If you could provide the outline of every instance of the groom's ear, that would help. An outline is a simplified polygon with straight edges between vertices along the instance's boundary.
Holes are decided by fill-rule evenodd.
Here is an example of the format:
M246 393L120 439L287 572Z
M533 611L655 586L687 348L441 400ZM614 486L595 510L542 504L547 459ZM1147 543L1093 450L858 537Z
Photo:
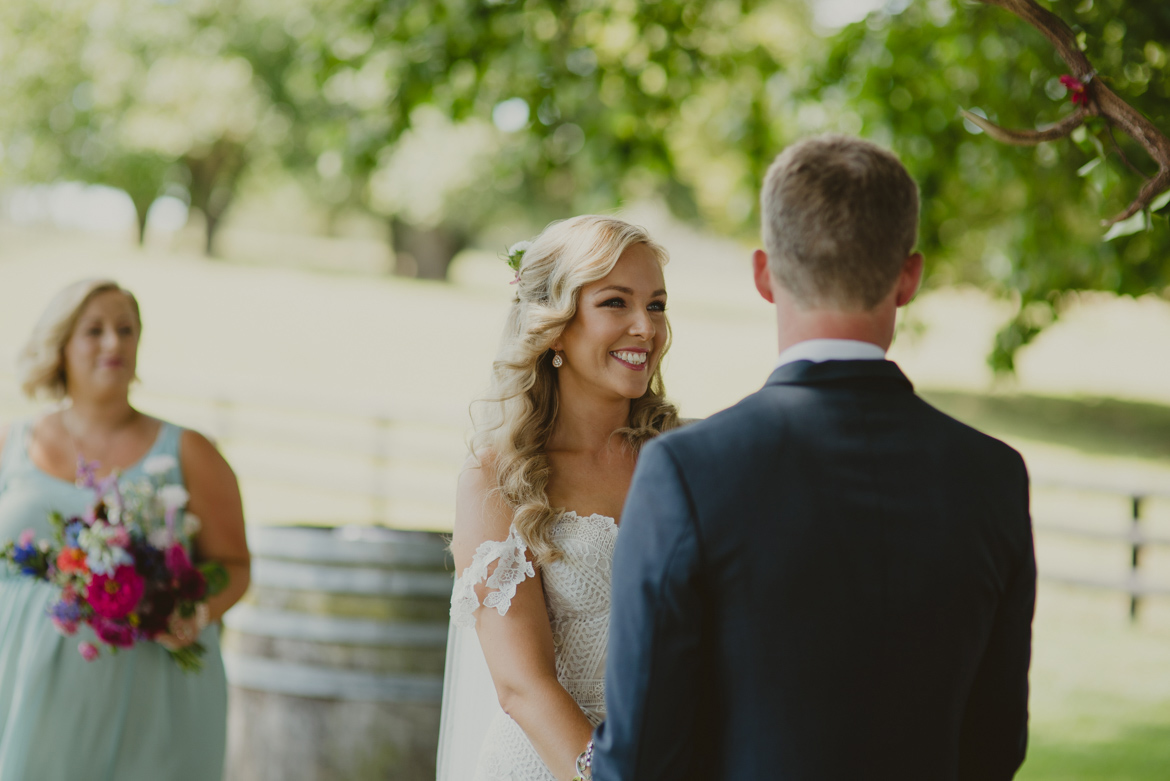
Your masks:
M757 249L753 253L752 259L755 284L758 291L763 298L770 303L774 303L773 280L770 272L767 253L761 249Z
M896 307L902 307L909 303L918 291L922 280L924 268L924 259L922 253L913 253L905 261L897 282Z

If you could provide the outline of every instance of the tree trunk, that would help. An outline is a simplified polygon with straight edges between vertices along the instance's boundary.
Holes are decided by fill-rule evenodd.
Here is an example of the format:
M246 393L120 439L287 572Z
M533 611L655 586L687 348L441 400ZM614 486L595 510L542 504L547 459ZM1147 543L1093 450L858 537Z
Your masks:
M189 188L192 206L199 209L205 217L205 254L210 257L215 256L215 238L223 216L233 201L237 184L247 162L243 147L228 139L218 139L203 155L187 155L183 160L189 175Z
M153 202L153 198L144 202L138 199L132 199L136 213L137 233L137 241L139 246L143 246L145 241L145 235L147 224L147 220L149 209Z
M468 245L467 237L461 231L442 225L431 228L422 228L408 223L397 217L392 217L390 221L391 239L395 257L394 274L398 276L435 280L446 280L450 264L456 254Z
M204 252L207 257L214 257L214 241L219 224L220 216L211 214L205 211L204 213L205 219L205 241Z

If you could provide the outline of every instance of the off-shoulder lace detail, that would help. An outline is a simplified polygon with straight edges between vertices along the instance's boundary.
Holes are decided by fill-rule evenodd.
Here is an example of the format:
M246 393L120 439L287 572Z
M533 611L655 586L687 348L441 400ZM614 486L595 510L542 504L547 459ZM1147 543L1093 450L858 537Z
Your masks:
M554 525L550 537L563 556L541 568L546 608L550 620L558 681L575 700L590 723L595 726L605 718L604 675L608 637L612 559L619 529L612 518L597 514L585 516L567 510ZM492 719L483 742L473 781L556 781L520 726L501 710Z
M475 587L486 580L486 587L494 590L485 597L483 605L489 608L495 608L501 617L506 614L515 595L517 586L529 577L535 577L534 565L526 559L527 546L512 527L506 540L500 541L487 540L479 545L471 563L456 582L452 593L451 616L454 624L461 627L474 628L476 622L474 613L480 606ZM499 562L489 577L488 570L492 563Z

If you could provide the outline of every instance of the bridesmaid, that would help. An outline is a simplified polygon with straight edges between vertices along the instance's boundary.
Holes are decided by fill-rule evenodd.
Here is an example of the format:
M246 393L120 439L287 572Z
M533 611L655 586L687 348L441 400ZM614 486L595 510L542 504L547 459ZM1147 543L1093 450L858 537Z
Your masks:
M59 635L45 614L56 592L51 585L16 576L0 565L0 779L91 779L95 781L213 781L223 776L226 733L226 680L219 645L219 620L249 586L249 561L240 495L233 471L211 443L200 434L145 415L132 407L127 396L134 378L141 324L137 299L110 280L88 280L66 287L51 301L21 355L22 388L29 397L47 397L65 402L44 417L13 423L0 437L0 540L8 540L31 528L39 538L49 536L48 512L79 513L91 502L92 493L75 485L78 458L100 462L99 478L116 468L129 478L139 475L146 458L169 454L178 462L167 480L184 484L190 495L189 508L203 523L194 543L196 560L220 561L230 573L230 586L210 601L210 614L172 624L171 634L160 641L177 648L199 640L207 649L204 669L198 674L183 673L159 644L146 643L87 663L77 651L79 641L95 639L86 626L73 637Z

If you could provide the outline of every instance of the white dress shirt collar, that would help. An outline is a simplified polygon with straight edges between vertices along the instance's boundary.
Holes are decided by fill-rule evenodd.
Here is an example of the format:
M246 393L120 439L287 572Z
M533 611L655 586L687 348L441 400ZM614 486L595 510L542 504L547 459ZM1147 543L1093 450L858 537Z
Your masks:
M810 339L790 346L781 353L775 368L797 361L807 361L818 362L837 360L885 360L885 351L880 347L872 343L854 340L840 339Z

